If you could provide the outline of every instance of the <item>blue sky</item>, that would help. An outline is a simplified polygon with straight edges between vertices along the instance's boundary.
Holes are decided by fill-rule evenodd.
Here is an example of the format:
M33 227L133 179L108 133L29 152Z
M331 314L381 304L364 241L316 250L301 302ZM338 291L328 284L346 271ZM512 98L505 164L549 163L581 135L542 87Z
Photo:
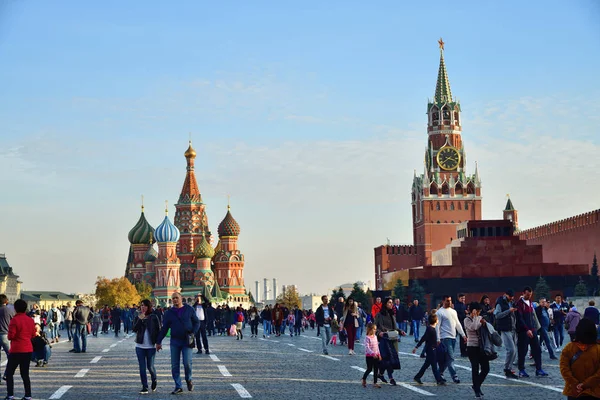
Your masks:
M509 192L525 228L598 208L599 186L588 183L600 166L598 130L599 114L600 5L594 1L416 3L380 2L377 7L356 0L296 5L278 2L227 3L178 2L178 6L148 2L40 2L7 1L0 4L0 150L1 216L0 248L23 279L25 288L91 292L96 275L117 276L124 272L128 230L138 221L140 195L145 194L148 217L155 226L161 221L163 200L176 201L184 179L186 142L190 131L198 153L197 172L213 232L226 211L226 194L232 194L232 212L242 226L240 245L247 258L245 273L248 288L264 277L278 277L280 284L297 284L302 292L321 292L344 282L373 279L373 247L386 242L409 243L411 239L409 195L414 167L420 172L426 139L425 101L433 95L439 59L437 40L441 35L446 43L445 55L453 94L460 99L463 111L463 135L471 171L477 159L483 181L484 218L497 218ZM64 274L76 278L65 284Z

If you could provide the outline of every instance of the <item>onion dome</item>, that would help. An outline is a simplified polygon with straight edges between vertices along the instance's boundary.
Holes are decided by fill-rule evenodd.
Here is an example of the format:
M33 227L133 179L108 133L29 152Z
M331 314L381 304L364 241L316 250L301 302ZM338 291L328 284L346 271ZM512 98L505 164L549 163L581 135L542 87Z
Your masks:
M144 208L142 205L142 210L141 215L138 221L134 227L130 231L128 235L129 242L132 244L147 244L152 240L152 236L154 229L148 222L145 217L144 212Z
M196 157L196 153L192 146L192 143L190 139L189 144L189 146L184 155L187 158L194 158Z
M156 241L160 243L173 242L177 242L180 236L180 232L178 228L169 220L168 215L168 209L165 209L165 217L163 221L156 229L154 234Z
M212 258L214 256L215 252L215 251L207 240L204 234L205 233L203 233L201 241L195 249L194 252L196 259Z
M157 259L158 255L157 251L156 251L152 245L151 245L144 255L143 258L145 262L153 262Z
M219 237L232 236L239 236L240 231L240 227L236 220L233 217L230 212L230 206L228 206L228 210L226 215L218 227L218 233Z

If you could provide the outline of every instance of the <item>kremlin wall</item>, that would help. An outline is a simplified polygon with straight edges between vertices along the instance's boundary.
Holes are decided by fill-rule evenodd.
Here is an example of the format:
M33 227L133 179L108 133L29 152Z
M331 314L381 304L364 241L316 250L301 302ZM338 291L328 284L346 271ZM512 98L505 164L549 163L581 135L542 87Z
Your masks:
M473 175L467 175L466 154L463 142L460 103L452 96L444 58L444 43L440 40L440 61L434 97L427 104L428 124L424 174L414 175L412 189L413 245L382 245L374 249L374 266L376 291L392 290L399 278L407 286L416 279L423 287L433 307L445 293L454 297L459 293L466 293L469 301L478 300L484 293L494 299L510 287L518 294L524 286L534 287L539 277L544 277L553 292L560 292L567 296L573 295L575 286L581 278L588 279L594 253L600 253L600 209L530 229L519 231L518 212L509 198L500 220L483 220L481 216L482 185L477 164Z

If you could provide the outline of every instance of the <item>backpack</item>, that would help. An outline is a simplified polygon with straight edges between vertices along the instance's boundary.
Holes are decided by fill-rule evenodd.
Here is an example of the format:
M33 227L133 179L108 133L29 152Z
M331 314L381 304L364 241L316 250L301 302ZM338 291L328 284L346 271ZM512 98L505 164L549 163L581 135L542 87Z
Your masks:
M243 314L239 313L237 316L237 322L243 322L244 320Z
M52 310L52 318L51 318L53 323L59 322L58 321L58 311L56 311Z

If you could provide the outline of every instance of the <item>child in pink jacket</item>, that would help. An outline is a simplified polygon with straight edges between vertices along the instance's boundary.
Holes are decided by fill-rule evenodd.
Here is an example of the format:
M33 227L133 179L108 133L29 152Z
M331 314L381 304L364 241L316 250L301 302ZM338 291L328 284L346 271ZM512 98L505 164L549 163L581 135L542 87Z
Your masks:
M374 381L373 388L381 388L381 386L377 384L378 372L378 364L381 359L378 342L376 335L376 325L373 323L369 323L366 328L366 332L367 331L364 344L367 368L362 378L362 383L363 387L366 387L366 379L369 373L373 372Z

